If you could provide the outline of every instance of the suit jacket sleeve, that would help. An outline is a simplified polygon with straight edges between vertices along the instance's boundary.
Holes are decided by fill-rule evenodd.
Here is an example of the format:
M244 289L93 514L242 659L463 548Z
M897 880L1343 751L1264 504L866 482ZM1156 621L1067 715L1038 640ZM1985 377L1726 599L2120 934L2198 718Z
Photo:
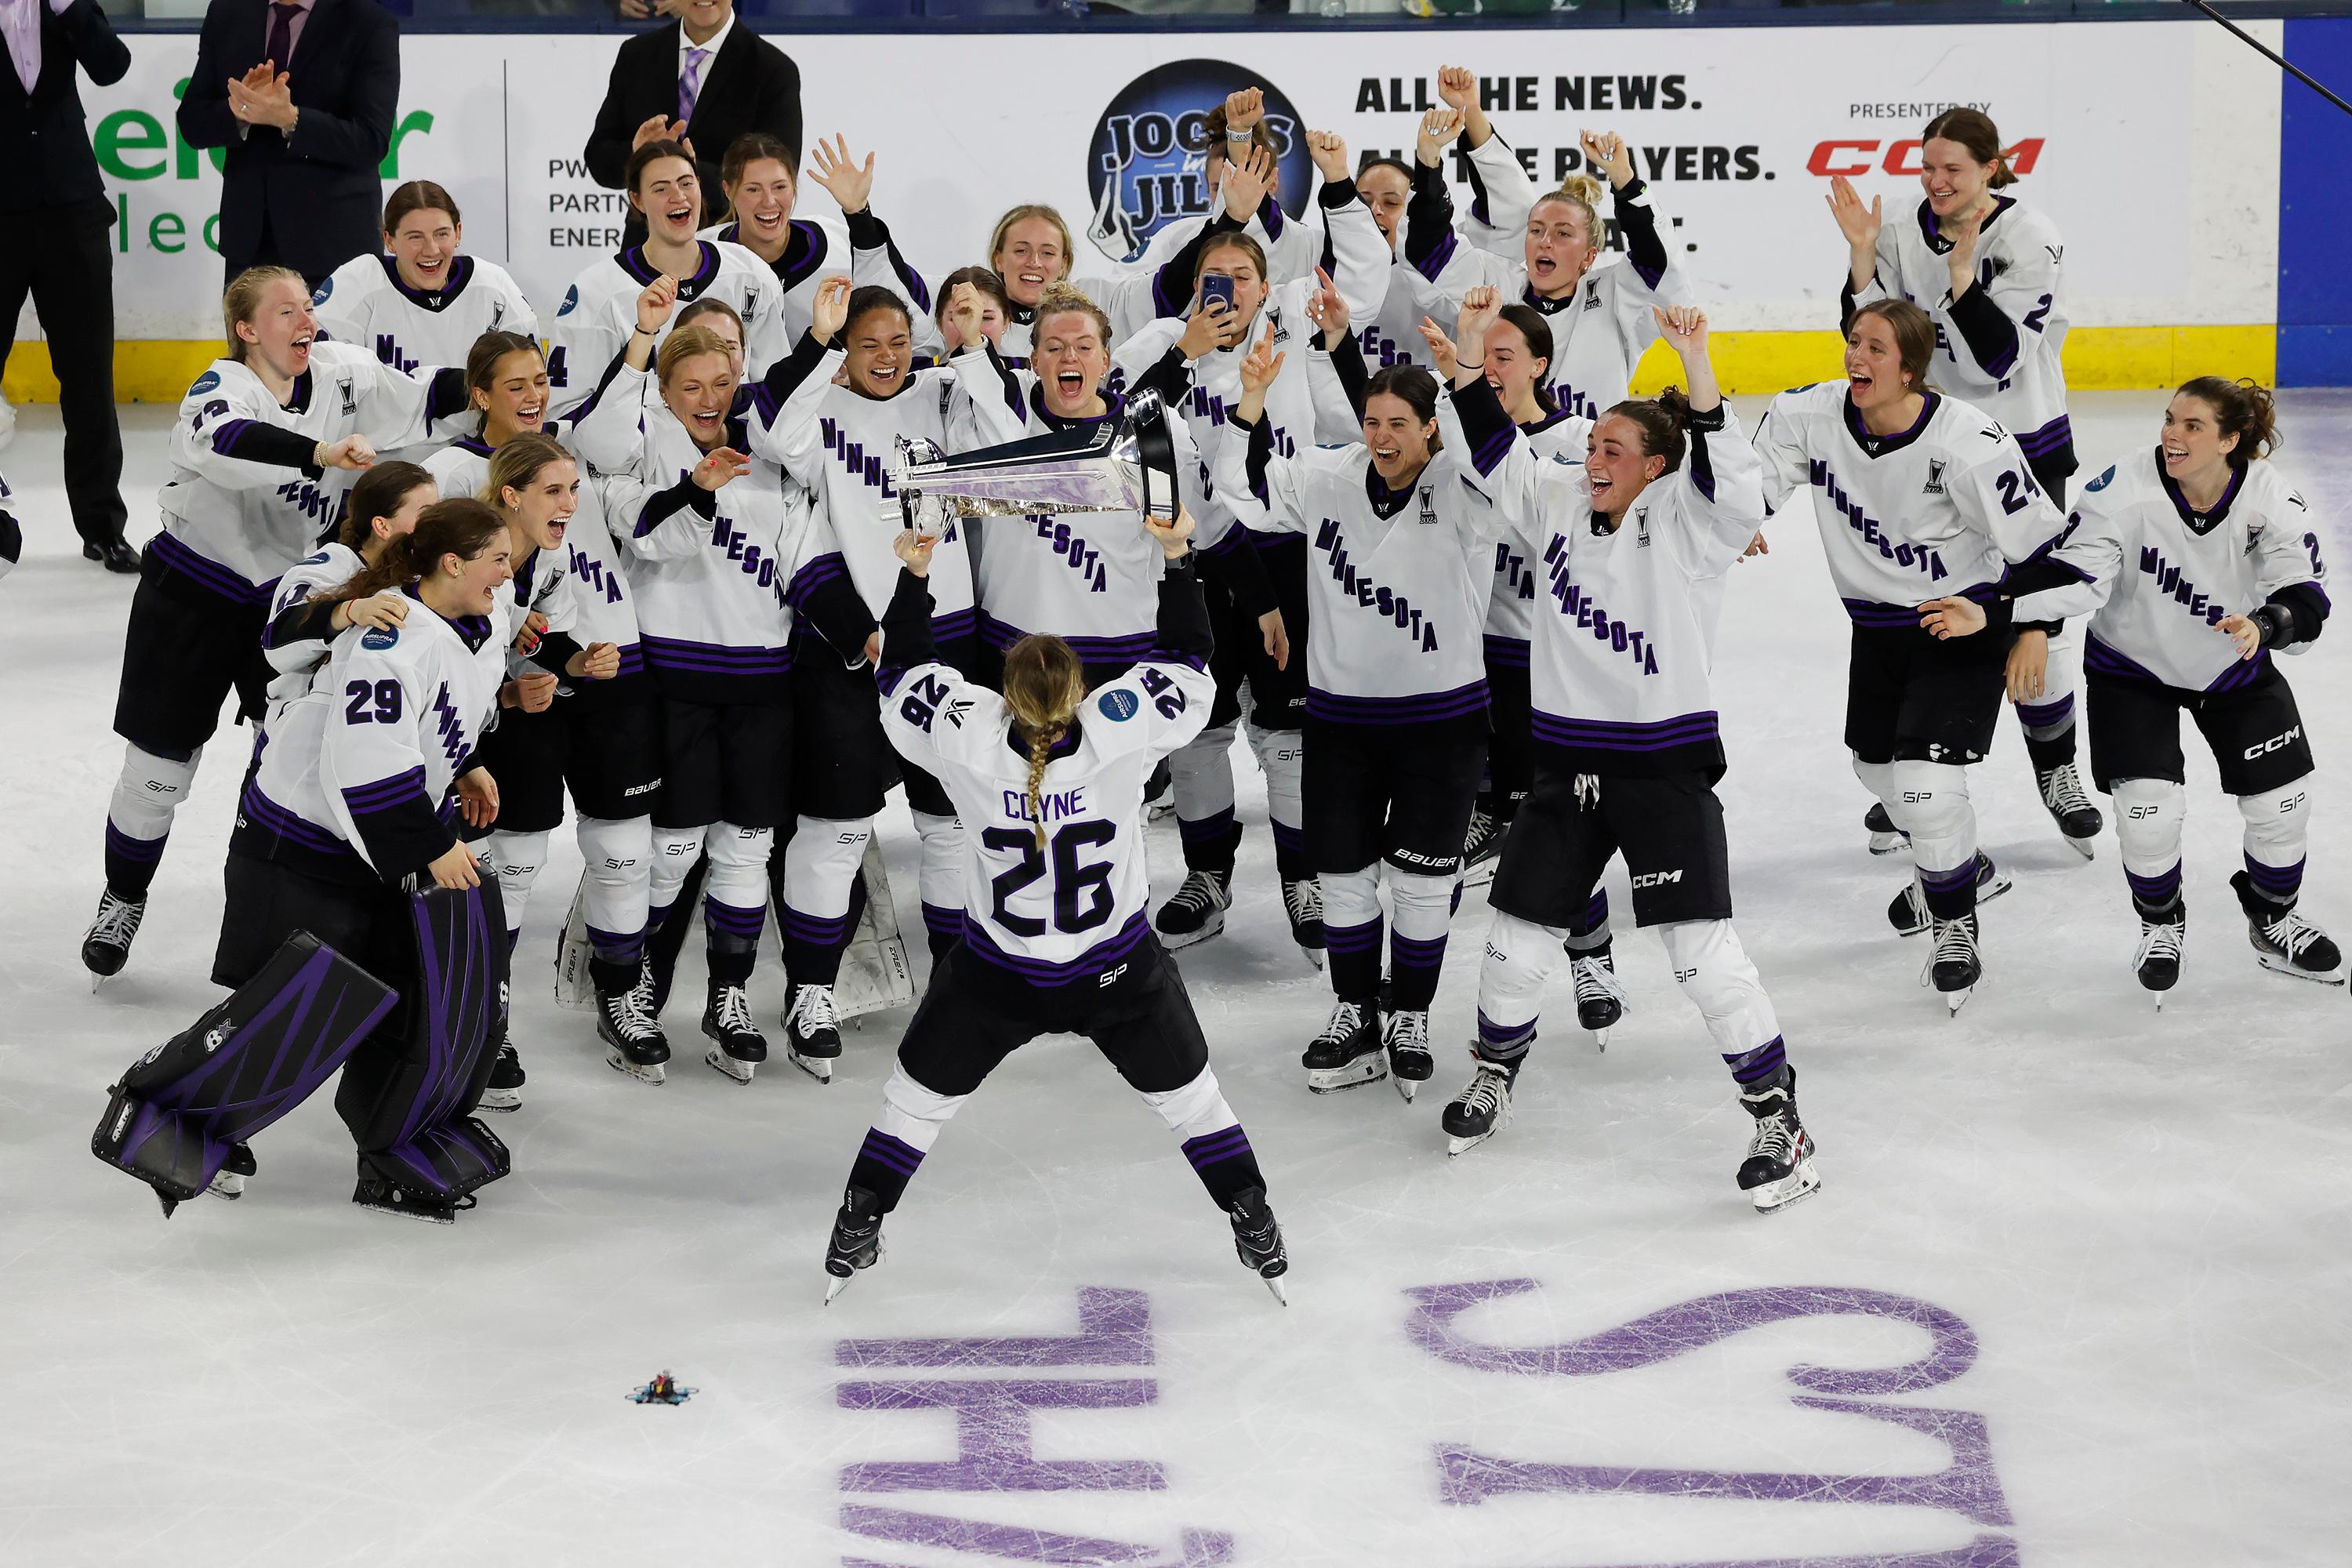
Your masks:
M624 186L626 164L632 153L635 122L630 120L627 86L633 68L632 39L625 41L615 56L608 79L608 86L583 154L591 175L601 186L616 189ZM660 31L639 37L659 37Z
M766 62L757 128L776 136L793 151L796 160L804 153L800 74L795 61L770 45L772 59Z
M346 7L343 14L353 20L348 46L352 61L349 95L341 115L313 105L301 105L289 144L289 151L315 161L373 172L389 150L396 111L400 78L397 23L377 5L364 4Z
M97 0L77 0L57 19L68 34L76 58L95 86L109 86L120 80L128 71L131 58L129 48L112 30Z
M235 146L239 141L240 126L229 110L226 91L227 71L224 63L226 37L230 19L226 6L216 4L208 9L201 29L198 54L175 117L181 134L193 147L208 148Z

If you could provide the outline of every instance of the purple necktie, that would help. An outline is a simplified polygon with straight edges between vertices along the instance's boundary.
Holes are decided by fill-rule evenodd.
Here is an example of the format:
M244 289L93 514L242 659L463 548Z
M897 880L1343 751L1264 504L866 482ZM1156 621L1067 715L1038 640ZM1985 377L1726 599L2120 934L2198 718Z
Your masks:
M691 47L688 52L688 63L679 81L677 118L682 121L689 121L698 96L699 81L704 65L709 55L709 50Z
M273 3L270 7L273 16L267 53L279 74L286 74L292 51L291 23L301 8L299 5Z

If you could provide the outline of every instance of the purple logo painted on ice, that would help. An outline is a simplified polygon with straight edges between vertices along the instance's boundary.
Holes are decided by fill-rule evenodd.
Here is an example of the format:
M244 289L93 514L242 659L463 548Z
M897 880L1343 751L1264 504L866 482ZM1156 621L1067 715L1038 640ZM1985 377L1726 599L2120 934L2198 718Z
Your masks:
M1916 1477L1707 1470L1529 1462L1441 1443L1433 1449L1444 1502L1465 1507L1512 1493L1622 1494L1933 1507L1951 1510L1978 1525L2007 1527L2013 1522L1995 1470L1985 1417L1973 1412L1871 1402L1856 1397L1914 1393L1952 1381L1972 1366L1979 1350L1975 1335L1956 1314L1915 1298L1858 1289L1795 1287L1738 1290L1684 1302L1579 1340L1541 1346L1499 1346L1467 1338L1455 1320L1485 1302L1537 1290L1538 1281L1521 1279L1429 1286L1406 1291L1417 1303L1406 1323L1408 1338L1440 1361L1476 1370L1537 1376L1593 1377L1652 1366L1751 1329L1818 1315L1857 1314L1911 1323L1929 1337L1928 1353L1916 1361L1886 1368L1791 1367L1788 1378L1813 1395L1792 1397L1803 1408L1855 1415L1927 1434L1943 1440L1952 1458L1944 1470ZM2015 1542L2004 1535L1979 1534L1968 1546L1942 1552L1804 1559L1810 1568L2016 1568ZM1786 1563L1750 1561L1705 1568L1792 1568Z
M1168 1488L1164 1467L1148 1459L1043 1460L1031 1450L1031 1412L1037 1410L1135 1408L1157 1403L1158 1384L1151 1378L1017 1376L850 1381L837 1385L836 1403L845 1410L946 1413L954 1417L957 1448L954 1459L851 1464L842 1469L841 1490L851 1492L1158 1491ZM1088 1288L1077 1292L1078 1331L1073 1335L842 1341L835 1347L836 1364L861 1369L900 1367L960 1372L995 1367L1034 1373L1079 1367L1150 1367L1155 1361L1148 1298L1139 1291ZM845 1506L840 1528L871 1540L1057 1564L1130 1564L1137 1568L1217 1568L1234 1562L1233 1539L1223 1532L1184 1530L1172 1557L1164 1548L886 1507ZM845 1557L843 1568L881 1568L865 1559Z

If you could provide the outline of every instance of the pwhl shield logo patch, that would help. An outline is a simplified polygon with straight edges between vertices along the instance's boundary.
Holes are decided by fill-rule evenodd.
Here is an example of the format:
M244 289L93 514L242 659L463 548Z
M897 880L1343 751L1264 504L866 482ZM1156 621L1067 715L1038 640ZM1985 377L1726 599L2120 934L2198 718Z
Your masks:
M1276 198L1287 212L1299 212L1307 199L1313 165L1305 142L1305 126L1292 104L1279 89L1225 60L1187 59L1154 67L1117 93L1099 120L1089 147L1088 180L1094 212L1088 236L1106 255L1123 261L1139 254L1152 236L1171 221L1210 214L1213 206L1205 168L1208 114L1231 93L1255 85L1265 89L1265 125L1279 157Z

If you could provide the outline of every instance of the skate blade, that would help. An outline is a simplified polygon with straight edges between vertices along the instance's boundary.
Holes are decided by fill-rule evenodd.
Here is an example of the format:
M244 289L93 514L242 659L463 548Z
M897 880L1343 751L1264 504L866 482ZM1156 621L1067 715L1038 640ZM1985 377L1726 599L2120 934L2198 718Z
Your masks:
M738 1085L750 1085L754 1076L756 1064L739 1060L728 1055L718 1047L714 1046L707 1051L703 1059L709 1066Z
M521 1103L519 1092L513 1089L485 1089L477 1110L483 1111L505 1113L519 1110Z
M1319 973L1326 967L1326 953L1324 949L1301 946L1299 950L1303 956L1312 968Z
M1378 1052L1371 1057L1340 1068L1323 1069L1308 1069L1308 1087L1311 1092L1321 1094L1339 1092L1377 1082L1388 1076L1387 1066L1378 1059Z
M1597 1051L1606 1053L1610 1030L1606 1027L1591 1031L1593 1043Z
M1973 985L1961 987L1952 991L1940 994L1948 1007L1948 1017L1956 1016L1969 998L1974 989Z
M834 1277L828 1273L827 1283L823 1303L828 1307L839 1294L847 1288L855 1276Z
M455 1211L434 1211L386 1203L369 1202L354 1199L355 1205L371 1212L423 1223L454 1226Z
M1223 915L1219 913L1199 930L1189 933L1171 933L1154 927L1163 950L1173 951L1192 945L1222 933L1224 928Z
M1461 886L1466 889L1487 886L1493 881L1496 869L1496 859L1489 858L1465 868L1461 876Z
M1449 1159L1457 1158L1490 1140L1503 1129L1503 1124L1498 1122L1496 1126L1484 1132L1468 1135L1449 1135L1447 1152Z
M2347 984L2347 971L2343 965L2330 972L2316 973L2296 968L2288 961L2279 958L2263 949L2256 948L2258 963L2266 970L2290 977L2326 985L2340 986Z
M787 1058L790 1063L822 1084L829 1085L833 1079L834 1058L803 1056L787 1047Z
M1779 1182L1768 1184L1752 1190L1750 1194L1756 1212L1768 1215L1780 1212L1814 1194L1820 1190L1821 1181L1809 1158L1800 1163L1791 1175Z
M246 1177L223 1169L213 1178L207 1189L210 1194L226 1200L235 1201L244 1194Z
M2087 861L2095 861L2096 858L2096 842L2095 838L2076 838L2062 834L2062 840L2076 851Z
M1872 833L1868 842L1868 851L1874 856L1885 856L1903 851L1908 847L1908 839L1899 833L1888 834Z
M1392 1085L1404 1101L1409 1105L1413 1102L1420 1080L1397 1076L1392 1073L1391 1079Z
M1287 1304L1286 1291L1281 1277L1262 1276L1262 1281L1279 1304L1286 1308Z
M608 1064L620 1072L647 1085L658 1087L666 1083L666 1064L639 1065L631 1063L618 1050L610 1050L607 1057Z

